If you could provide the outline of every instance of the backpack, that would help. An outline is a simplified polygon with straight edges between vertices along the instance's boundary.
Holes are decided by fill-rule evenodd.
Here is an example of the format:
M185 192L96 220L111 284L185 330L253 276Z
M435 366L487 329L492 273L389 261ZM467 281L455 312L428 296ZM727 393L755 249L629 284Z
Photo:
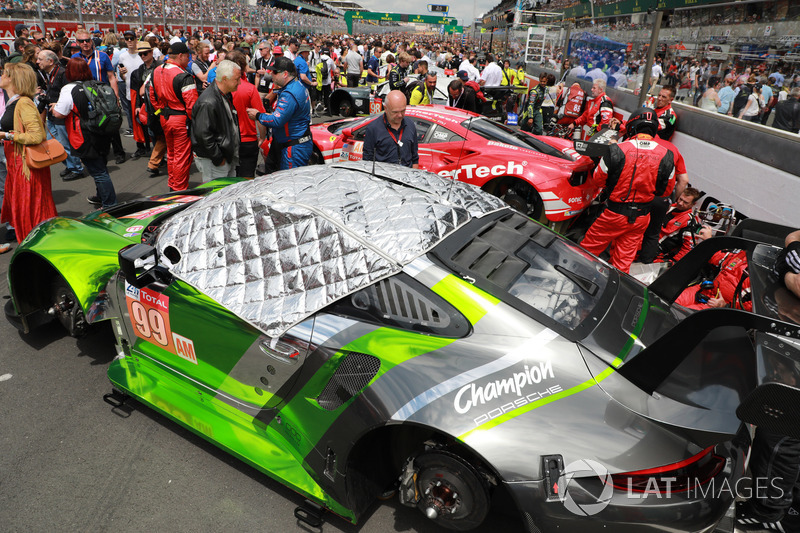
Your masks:
M320 60L321 65L319 75L323 81L324 80L328 78L329 71L328 62L328 61L324 59Z
M465 86L472 88L475 93L477 100L482 103L487 101L487 99L482 90L482 89L478 83L474 81L463 82Z
M144 84L143 110L146 119L142 121L142 124L147 126L155 136L160 136L164 133L158 116L149 96L152 90L158 100L158 96L153 87L153 72L147 75ZM140 110L140 121L142 112Z
M421 80L416 79L409 81L404 90L404 93L408 102L410 102L411 96L414 90L422 84Z
M95 80L81 81L80 85L88 101L88 116L81 118L81 124L91 132L101 135L106 135L118 132L122 124L122 112L116 95L109 85Z
M753 86L748 84L743 84L740 88L739 93L735 97L733 103L733 116L737 118L739 113L746 105L749 97L753 91Z

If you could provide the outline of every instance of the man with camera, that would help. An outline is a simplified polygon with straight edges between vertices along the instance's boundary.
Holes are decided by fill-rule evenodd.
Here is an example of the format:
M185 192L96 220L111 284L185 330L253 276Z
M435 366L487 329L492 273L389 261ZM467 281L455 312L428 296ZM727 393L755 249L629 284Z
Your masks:
M80 159L72 151L64 119L53 116L50 104L57 102L62 88L66 83L64 75L66 70L61 65L56 54L49 50L43 50L38 54L37 63L45 81L45 90L39 97L39 112L47 111L47 129L50 137L57 140L64 148L68 155L65 161L66 168L60 174L64 182L80 178L85 174Z

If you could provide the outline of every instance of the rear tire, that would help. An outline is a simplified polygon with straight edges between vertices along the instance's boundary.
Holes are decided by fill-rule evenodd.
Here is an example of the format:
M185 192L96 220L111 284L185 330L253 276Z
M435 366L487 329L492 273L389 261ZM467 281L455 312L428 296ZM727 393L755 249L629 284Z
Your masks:
M339 115L346 117L350 117L355 116L355 109L353 103L347 99L343 99L339 104Z
M324 158L321 152L315 147L314 148L312 154L309 160L309 165L324 165Z
M421 496L417 506L420 510L439 525L450 530L464 531L478 527L486 518L490 505L490 498L487 486L480 474L465 460L456 455L440 451L425 452L413 461L418 470L417 487Z

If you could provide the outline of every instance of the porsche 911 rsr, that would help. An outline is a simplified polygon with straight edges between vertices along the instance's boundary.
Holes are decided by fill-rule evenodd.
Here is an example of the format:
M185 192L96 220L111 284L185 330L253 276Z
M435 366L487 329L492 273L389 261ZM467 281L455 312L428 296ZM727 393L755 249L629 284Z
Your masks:
M711 531L733 502L732 488L743 475L751 436L734 412L757 385L760 360L755 355L749 331L762 326L767 336L796 335L798 328L769 316L766 327L749 313L717 309L689 316L666 298L681 276L646 287L478 188L423 171L383 164L349 163L280 172L254 180L222 180L197 189L119 205L78 219L54 218L36 227L13 254L8 273L11 296L5 313L24 332L55 318L76 336L94 322L111 321L117 353L107 372L114 389L105 399L114 406L131 396L302 494L321 508L357 523L377 497L395 488L402 503L420 510L436 524L459 531L474 528L485 519L492 499L503 499L517 508L528 531L636 532ZM761 417L783 423L785 407ZM792 357L791 347L781 347L778 357Z
M435 106L408 106L405 115L415 122L419 147L420 167L435 173L476 185L488 192L502 198L509 204L534 218L556 222L567 220L582 212L597 195L599 189L590 185L588 179L594 166L592 160L575 153L571 141L533 135L506 127L469 112L449 107ZM342 120L311 127L315 148L315 162L357 161L361 159L366 126L376 117L368 117L360 119Z

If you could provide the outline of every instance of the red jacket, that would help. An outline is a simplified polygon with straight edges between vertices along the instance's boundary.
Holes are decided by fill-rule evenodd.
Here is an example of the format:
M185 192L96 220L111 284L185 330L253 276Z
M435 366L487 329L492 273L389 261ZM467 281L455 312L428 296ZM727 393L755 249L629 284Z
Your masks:
M664 262L668 260L677 261L686 255L695 246L694 229L700 226L700 220L691 208L684 211L675 211L675 204L672 205L663 224L659 236L659 245L661 249L661 253L655 262Z
M233 105L237 112L241 142L256 142L257 136L255 121L249 119L246 110L248 108L255 108L261 113L266 113L262 100L255 86L247 81L246 79L242 79L238 87L232 94Z
M752 311L752 303L749 296L750 290L750 281L747 269L748 265L745 250L735 250L730 252L721 251L714 254L708 264L717 265L720 270L713 282L714 286L712 290L704 291L707 296L714 297L718 294L723 298L729 307L733 302L736 295L736 302L733 307ZM697 286L686 289L675 302L688 308L699 310L709 308L708 304L696 302L695 295L698 291ZM735 294L739 287L739 295Z
M573 83L563 97L567 99L564 105L564 116L575 118L580 117L584 108L586 94L578 83Z
M586 109L582 115L575 119L575 126L587 126L588 131L584 130L582 138L587 139L593 134L598 131L604 126L607 126L613 116L614 110L612 102L605 93L601 94L589 102Z
M606 187L610 192L609 202L645 204L653 200L655 196L664 196L670 194L674 184L674 157L670 150L654 141L652 137L646 134L639 134L628 140L611 146L608 155L604 156L595 170L592 179L594 185Z
M677 122L677 117L673 109L669 103L667 106L655 109L656 115L658 119L659 125L657 136L666 140L670 140L674 134Z
M177 114L191 118L192 109L198 97L195 80L192 75L171 60L168 61L153 71L152 89L149 95L151 102L156 110L162 110L159 116L166 117Z

